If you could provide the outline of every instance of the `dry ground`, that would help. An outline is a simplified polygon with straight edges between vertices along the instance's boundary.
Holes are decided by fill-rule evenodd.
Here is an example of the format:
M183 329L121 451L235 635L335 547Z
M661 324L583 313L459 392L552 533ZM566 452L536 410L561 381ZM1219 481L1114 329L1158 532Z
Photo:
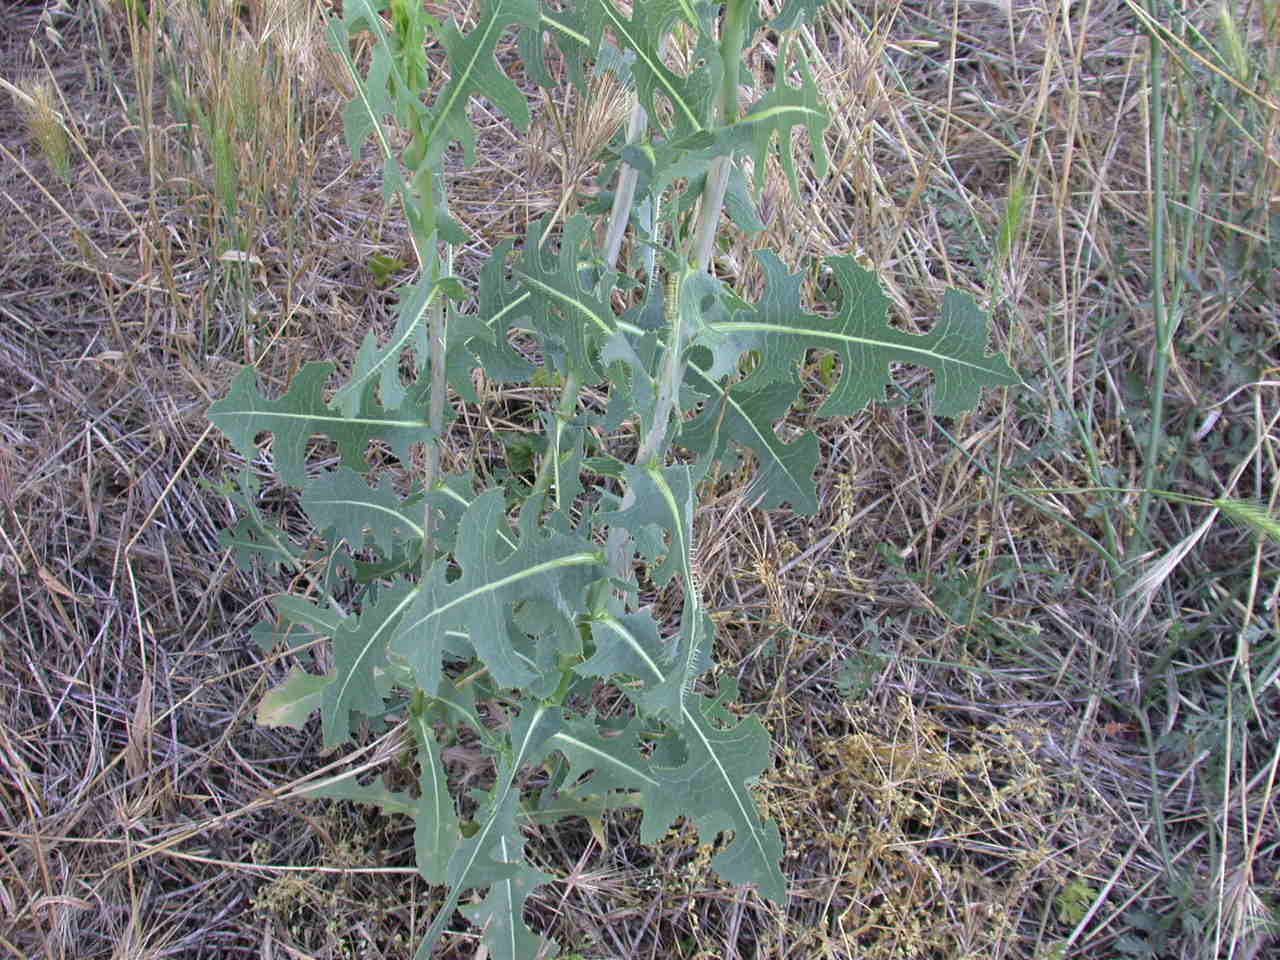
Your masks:
M1155 168L1170 171L1172 291L1182 322L1172 359L1157 480L1185 494L1250 498L1275 507L1280 245L1279 29L1276 3L1230 4L1231 30L1210 7L1167 11L1166 141L1149 137L1148 41L1136 8L1116 0L952 5L929 0L843 3L812 32L832 113L832 176L794 200L770 171L767 243L795 266L851 251L880 268L901 324L928 325L949 283L994 309L998 340L1027 380L959 422L937 422L920 403L879 407L823 428L820 516L751 510L734 475L720 478L698 518L706 597L720 624L716 669L773 731L776 760L757 796L783 829L791 903L782 911L718 883L687 830L645 849L629 816L531 835L531 856L559 880L534 895L528 919L584 957L998 958L1275 957L1280 833L1274 794L1280 743L1276 547L1200 507L1157 499L1137 525L1154 368L1151 217ZM216 3L153 0L147 28L121 4L88 0L74 7L4 6L0 61L0 423L0 950L18 957L409 957L439 897L414 877L410 829L354 807L288 798L290 784L343 757L322 755L318 731L266 730L253 722L257 699L286 669L249 638L266 596L289 585L237 572L217 544L230 512L211 486L238 464L204 417L240 363L256 359L277 386L307 358L350 358L367 329L387 329L394 300L371 268L375 257L411 259L396 211L383 210L375 168L351 167L339 134L343 85L319 39L318 10L305 0L255 0L231 17ZM470 278L489 247L592 186L589 142L621 114L616 104L590 124L576 105L541 102L533 136L520 140L486 113L478 166L453 175L454 211L472 236L459 267ZM492 430L519 428L529 391L500 395L464 416L449 441L454 462L501 457ZM748 250L739 246L724 261L753 286ZM439 955L476 957L475 942L460 934ZM811 400L823 392L819 363L807 371ZM394 744L364 744L394 768ZM1148 592L1123 593L1146 570Z

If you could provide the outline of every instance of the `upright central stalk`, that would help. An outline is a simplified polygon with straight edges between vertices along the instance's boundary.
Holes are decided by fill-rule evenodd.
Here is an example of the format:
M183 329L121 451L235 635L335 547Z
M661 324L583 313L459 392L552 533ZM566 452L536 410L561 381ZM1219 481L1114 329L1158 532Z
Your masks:
M636 454L635 462L640 465L648 465L659 459L665 447L668 425L676 400L676 396L683 378L683 343L686 335L680 303L684 277L683 272L669 281L670 290L665 305L665 316L667 332L667 345L656 388L653 418L649 428Z
M635 464L646 465L660 461L666 448L669 424L683 376L683 341L686 335L680 303L686 265L671 268L681 270L665 305L667 352L659 373L652 421L636 452ZM749 13L748 0L729 0L722 21L720 48L723 70L719 93L712 106L708 124L712 129L736 119L738 109L738 78ZM732 155L714 160L706 179L688 256L694 270L708 269L733 161ZM628 536L624 530L615 527L609 534L607 553L609 564L616 577L629 581L634 576L628 568ZM635 490L629 488L624 491L621 507L624 511L636 502ZM633 116L633 132L638 135L641 129ZM627 182L624 178L620 186L625 188Z
M738 112L738 79L749 11L746 0L730 0L726 7L721 29L720 51L723 70L719 94L712 108L711 124L713 128L734 122ZM698 270L706 270L710 263L721 212L733 163L732 155L716 157L709 170L693 235L690 259Z

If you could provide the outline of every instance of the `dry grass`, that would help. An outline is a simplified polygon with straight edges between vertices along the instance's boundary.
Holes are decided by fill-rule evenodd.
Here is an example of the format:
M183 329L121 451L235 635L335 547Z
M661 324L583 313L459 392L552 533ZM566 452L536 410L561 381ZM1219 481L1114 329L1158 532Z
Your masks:
M784 911L717 883L689 829L642 848L633 816L534 833L528 849L559 880L533 897L532 919L585 957L847 958L1265 957L1278 948L1278 549L1191 506L1156 501L1147 542L1132 527L1135 492L1141 476L1151 354L1151 169L1163 161L1181 190L1171 208L1182 326L1172 361L1164 481L1185 493L1245 498L1275 508L1280 222L1280 11L1274 1L1196 13L1169 38L1170 142L1149 142L1144 91L1148 45L1135 8L1117 0L967 6L908 1L842 4L808 36L831 111L832 177L791 197L779 170L762 171L768 235L729 248L719 267L757 285L750 247L772 246L792 265L850 251L881 269L899 324L927 326L947 284L969 290L996 312L998 341L1024 372L1029 389L991 396L963 422L939 424L919 405L880 407L823 428L822 513L812 518L752 510L734 473L719 477L698 518L705 595L720 624L716 674L771 726L777 758L757 797L784 830L791 901ZM256 700L286 669L249 638L265 597L289 584L235 572L216 544L228 508L207 486L237 464L206 427L205 410L245 360L280 387L305 359L350 357L368 328L389 329L393 300L367 266L374 255L411 261L405 229L382 205L376 168L350 165L337 119L344 91L320 41L320 8L301 0L160 4L141 22L137 5L100 0L74 8L7 7L0 62L0 508L0 948L18 957L408 957L437 900L412 874L412 833L370 812L300 799L297 787L337 761L396 771L397 737L370 740L358 757L322 756L318 736L256 727ZM489 249L547 212L569 213L595 189L581 152L622 116L618 103L590 123L568 102L545 103L525 140L478 107L479 162L450 174L454 213L471 236L458 270L472 278ZM491 428L520 425L532 390L496 393L459 421L446 462L500 456ZM1137 604L1124 586L1184 541L1191 545ZM805 371L811 398L824 390L818 363ZM461 936L441 956L477 955ZM919 392L925 378L904 369L901 386Z

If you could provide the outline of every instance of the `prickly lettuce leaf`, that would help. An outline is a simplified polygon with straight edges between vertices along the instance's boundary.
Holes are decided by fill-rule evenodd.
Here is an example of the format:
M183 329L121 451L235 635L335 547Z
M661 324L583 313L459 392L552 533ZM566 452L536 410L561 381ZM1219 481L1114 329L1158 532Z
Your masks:
M528 77L539 86L545 89L557 88L560 82L547 66L544 50L544 38L557 47L568 63L571 81L580 93L586 94L586 80L591 68L591 62L601 48L604 20L602 5L595 2L578 2L563 4L549 0L542 0L540 14L543 31L522 30L519 42L521 58Z
M818 461L818 443L810 431L783 442L774 427L789 412L799 394L797 371L809 348L833 349L842 362L840 379L818 413L824 416L851 416L873 401L883 401L894 363L918 364L935 372L934 411L952 417L976 405L982 388L1014 385L1021 381L1002 355L987 353L988 319L967 296L951 290L945 296L941 318L928 334L910 334L888 325L888 303L875 276L844 255L827 260L841 295L840 309L831 317L804 312L800 302L801 276L790 274L772 251L758 251L766 276L766 289L758 305L737 309L729 320L716 315L705 325L710 346L717 335L736 345L751 344L757 367L744 381L728 386L714 375L726 371L722 356L712 368L689 367L686 381L705 398L701 412L683 425L677 442L709 461L724 459L731 442L757 455L758 471L744 496L766 510L788 502L798 512L811 515L818 507L813 477Z
M308 363L294 378L285 396L273 401L264 396L258 386L256 369L247 365L237 375L227 396L211 405L208 417L226 435L243 458L250 461L258 454L255 438L266 431L274 435L272 450L276 471L285 483L300 488L306 480L306 446L311 437L322 434L337 442L343 465L359 473L369 470L365 458L369 442L377 439L386 442L403 462L410 462L410 446L433 439L427 417L425 397L409 396L399 408L388 410L372 397L373 383L367 384L362 417L352 420L323 400L324 386L334 367L331 363Z
M543 250L541 243L546 221L532 223L525 239L523 256L514 269L522 290L530 295L519 307L529 327L544 343L562 355L566 369L560 372L574 374L584 383L596 383L606 379L597 356L603 344L616 330L616 318L610 301L611 285L592 282L592 271L580 268L581 255L593 247L590 224L585 217L576 216L566 224L558 253Z
M582 784L581 790L595 796L606 796L615 791L654 791L660 788L660 780L652 773L652 761L642 753L642 736L646 726L638 716L622 729L606 736L601 733L594 722L584 719L569 720L550 739L550 746L559 751L569 763L566 782L576 782L588 773L592 776Z
M627 508L602 514L600 519L637 535L647 527L656 526L669 536L669 546L664 561L648 574L657 586L665 587L674 576L680 576L683 582L690 574L689 560L694 549L692 523L694 475L686 464L664 468L628 467L624 476L628 487L635 495L635 502Z
M829 162L825 147L824 132L830 121L806 60L797 53L795 65L802 82L797 88L781 82L751 107L745 116L714 129L703 129L656 145L645 143L630 145L622 151L622 158L638 171L637 198L663 194L679 179L691 180L704 176L715 159L744 152L750 154L756 173L765 170L769 152L775 153L787 174L793 192L799 196L792 144L792 128L798 125L806 127L814 146L813 159L815 177L826 178ZM757 198L764 184L764 177L757 174L754 191ZM702 193L699 188L688 192L695 197Z
M517 868L491 885L488 894L480 904L461 908L461 913L476 926L484 931L484 942L490 946L492 956L501 960L524 960L528 958L551 960L559 954L558 944L530 931L522 917L525 902L537 886L554 881L555 877L524 863L523 846L512 843L508 835L498 841L498 854L507 862L519 862Z
M421 508L407 509L393 488L391 477L385 473L377 486L371 488L363 476L345 468L327 472L307 482L303 495L303 506L315 529L332 542L345 541L354 549L361 549L368 538L385 557L391 557L397 545L423 537Z
M655 125L662 114L656 107L663 100L671 107L672 127L666 134L675 137L684 136L702 129L719 82L720 55L712 38L711 24L712 6L700 0L653 0L632 4L632 16L628 19L611 0L593 0L599 7L606 27L611 30L620 48L634 55L631 68L639 101ZM662 40L678 19L697 32L698 46L693 59L705 61L706 68L683 77L666 66L660 55Z
M820 452L816 437L809 431L786 443L779 439L773 427L789 412L798 396L800 387L793 371L788 379L759 386L752 381L726 388L694 367L686 374L694 388L707 391L708 399L699 415L683 425L677 442L708 460L723 460L731 441L755 454L758 468L743 498L762 509L771 509L788 502L797 513L812 515L818 507L814 477Z
M336 746L350 737L350 713L355 710L369 717L380 713L391 686L387 656L387 643L413 597L412 585L405 581L397 581L380 592L377 601L366 606L359 616L342 622L333 639L333 653L336 681L325 688L323 704L323 732L326 747Z
M402 383L399 368L402 354L407 350L414 350L417 371L425 370L429 359L429 338L424 320L431 303L443 295L440 284L420 282L402 289L396 328L386 343L379 347L375 333L370 330L358 351L352 375L349 381L335 393L331 403L349 417L355 417L364 412L359 408L363 398L370 395L366 385L377 382L381 400L384 406L394 409L404 402L406 391Z
M683 687L678 671L672 669L672 646L663 643L659 633L659 625L648 608L629 613L602 615L593 620L591 627L595 653L574 669L580 676L607 679L625 676L633 681L621 685L622 690L646 715L678 717Z
M429 884L446 883L448 863L462 840L458 818L440 755L440 746L424 712L415 708L411 713L410 726L416 744L419 769L419 796L414 810L416 860L419 871Z
M517 822L520 792L516 779L522 769L542 761L547 755L550 738L564 725L560 710L525 700L511 722L509 750L502 756L492 793L476 820L477 830L462 841L449 860L446 876L450 894L433 922L415 956L416 960L428 960L435 943L450 921L465 889L480 887L491 889L483 904L463 911L470 919L485 926L484 942L497 960L527 960L545 950L545 956L554 956L555 945L531 933L524 924L520 913L529 894L537 886L553 878L524 863L524 841Z
M549 529L570 535L574 528L572 507L585 490L582 479L585 458L584 451L586 432L582 427L568 422L559 413L549 412L544 415L544 434L548 439L547 449L543 455L550 464L551 480L547 495L536 503L526 503L525 510L547 507L553 511L545 521Z
M272 597L271 604L277 615L277 619L260 622L253 631L263 653L270 653L278 646L291 650L319 639L331 637L335 634L344 616L340 611L323 607L304 598L287 594Z
M753 170L759 172L766 170L767 157L776 136L777 144L775 152L787 174L794 196L800 197L792 144L792 127L799 124L806 126L813 152L813 173L820 181L827 177L828 163L824 134L830 117L821 105L821 98L805 58L797 52L794 67L800 74L801 86L793 87L779 79L771 91L754 105L740 123L749 129L752 141ZM756 175L755 193L758 198L764 183L764 175Z
M523 530L513 551L502 490L489 490L475 499L464 514L458 529L456 560L462 574L451 580L451 564L443 559L434 564L412 595L412 601L391 642L391 649L413 668L420 688L433 691L441 681L442 659L450 632L466 636L494 679L502 687L525 687L540 675L532 658L522 655L508 630L508 613L515 604L534 598L547 601L570 617L582 608L585 587L603 575L599 548L582 539L558 534L547 536L527 527Z
M706 716L716 708L716 702L704 697L690 697L684 708L686 719L678 737L684 750L676 751L669 744L664 753L679 757L674 764L664 765L664 756L646 757L642 749L644 724L637 719L617 734L605 738L591 722L569 722L551 737L550 745L561 752L570 763L569 780L592 772L582 789L601 795L615 790L638 791L643 814L642 843L656 843L679 816L690 817L697 826L702 843L711 843L723 831L734 831L733 840L711 863L728 883L755 884L763 896L781 905L786 903L786 886L779 865L783 853L777 826L761 819L748 786L769 764L769 736L757 719L750 718L723 730Z
M497 246L481 271L479 284L477 317L486 329L466 342L468 348L487 377L500 382L519 383L527 382L533 375L534 366L510 345L509 334L516 321L525 315L522 306L531 296L517 281L508 278L506 262L515 241L505 240Z
M467 165L474 163L475 135L466 110L470 97L483 97L503 111L519 131L527 130L531 115L524 94L500 68L495 57L496 45L508 26L519 25L534 31L540 26L537 0L485 0L478 21L469 33L463 35L451 20L440 29L440 41L448 57L450 81L435 100L425 127L429 146L425 163L432 168L437 168L449 143L455 140L462 142Z
M308 674L295 665L284 682L268 691L260 702L256 720L261 726L273 727L286 726L301 730L314 710L320 709L325 688L335 680L335 674L318 675Z
M333 609L323 607L304 598L287 594L283 594L272 598L272 606L281 620L308 627L325 636L333 636L344 618L341 613Z
M698 476L687 464L665 468L632 466L625 476L635 500L627 507L601 517L639 537L646 528L658 527L670 537L665 560L649 574L654 583L661 587L678 575L684 589L680 632L664 656L661 680L640 674L638 680L658 680L646 705L656 706L667 721L677 726L683 724L685 699L696 679L710 666L711 622L701 607L700 586L694 571L696 548L693 537L693 508ZM622 635L617 628L620 620L602 631L602 640L623 643L629 655L639 657L643 641ZM598 670L608 659L598 659L592 669Z
M745 386L792 380L807 348L823 348L835 351L843 366L840 380L818 413L821 417L848 416L858 412L870 402L884 400L894 362L924 366L935 372L934 413L954 417L976 405L983 387L1011 386L1021 382L1003 355L987 353L988 319L966 295L950 290L944 300L942 316L927 334L911 334L890 326L887 321L888 302L875 275L857 265L850 255L827 258L840 292L840 308L831 318L804 312L800 304L801 275L791 274L774 253L764 250L756 252L767 277L767 289L758 307L716 327L724 333L751 332L763 337L760 366Z
M237 520L234 527L219 531L218 542L222 549L232 551L236 565L242 570L252 570L255 557L262 560L268 574L293 566L294 554L288 543L288 535L277 522L267 520L256 513L243 515Z
M712 859L712 865L726 882L737 884L755 884L762 895L778 905L786 905L786 883L779 866L782 855L780 835L775 823L762 821L748 786L769 764L769 736L757 718L751 717L726 730L714 726L702 712L714 702L699 696L686 705L682 739L688 754L683 765L673 768L654 767L661 787L645 795L642 843L656 843L677 816L690 817L697 826L702 843L710 843L721 831L734 830L734 840Z
M241 469L235 481L227 480L220 484L209 484L217 492L226 497L241 514L233 527L219 531L218 541L221 548L231 550L237 566L243 571L252 571L255 560L261 560L269 574L296 565L296 553L286 532L277 520L264 516L256 502L262 486L258 478L250 469Z
M454 553L462 518L477 496L475 492L476 480L475 474L469 471L465 473L445 475L425 499L436 511L435 543L440 553ZM515 550L516 538L514 532L500 527L497 535L509 549Z
M344 109L344 137L354 162L358 162L363 145L371 136L376 138L381 155L389 159L391 138L384 125L385 118L393 114L407 127L413 114L421 112L421 104L408 86L394 55L393 43L378 12L382 4L376 5L368 0L345 0L342 18L329 21L328 44L344 63L357 93ZM370 65L366 77L362 78L350 51L350 38L366 30L372 32L375 38Z
M367 784L360 784L352 774L303 791L308 798L352 801L377 808L383 813L389 815L396 814L414 816L417 808L413 798L407 793L388 789L380 776Z

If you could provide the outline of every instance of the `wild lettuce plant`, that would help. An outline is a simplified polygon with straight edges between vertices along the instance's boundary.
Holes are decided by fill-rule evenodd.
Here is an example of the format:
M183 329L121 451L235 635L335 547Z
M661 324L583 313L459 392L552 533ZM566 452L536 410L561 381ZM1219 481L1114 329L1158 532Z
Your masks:
M768 250L758 252L767 288L754 304L708 270L718 231L763 229L753 206L771 155L778 159L796 190L792 128L807 129L817 175L826 173L825 111L795 31L816 15L823 0L794 0L769 21L750 0L647 0L624 7L613 0L486 0L470 32L432 20L419 0L349 0L329 39L351 72L357 90L344 115L346 140L355 158L372 139L383 161L385 195L403 205L418 260L417 280L401 289L398 324L385 344L368 334L343 385L328 395L333 364L308 364L278 400L263 395L249 366L209 414L245 460L265 463L284 485L297 487L314 536L304 551L258 506L259 478L248 468L227 489L241 516L225 541L245 564L260 558L296 571L306 590L274 598L275 619L258 629L264 646L330 638L333 669L323 676L296 671L263 701L261 720L297 723L319 708L326 746L347 741L358 718L408 717L420 780L416 797L348 779L323 791L414 816L417 864L424 879L448 891L417 955L426 958L468 889L487 888L484 902L462 909L497 958L552 957L556 946L526 928L521 912L531 890L555 879L525 862L523 827L630 805L642 810L641 841L656 842L679 816L692 820L704 842L732 834L711 863L723 879L785 904L779 830L759 815L749 787L770 761L770 740L758 719L735 720L724 705L734 691L705 689L716 625L701 602L693 522L701 484L713 464L731 457L755 462L749 497L763 507L815 513L818 442L810 432L785 442L774 430L798 398L800 365L810 349L833 351L841 367L820 416L847 416L883 396L894 362L926 366L934 372L933 409L945 417L973 407L982 388L1018 380L1003 357L987 353L988 320L969 297L951 291L930 334L912 335L891 327L877 278L845 255L827 260L839 301L822 313L805 311L801 279ZM611 69L635 91L635 114L607 160L615 188L593 221L579 215L554 232L546 220L493 250L473 295L452 272L450 245L461 236L449 214L443 157L455 141L469 163L476 147L467 102L483 96L523 131L531 121L525 93L502 71L494 52L515 31L526 81L552 87L554 65L585 93L593 70ZM459 404L479 402L471 376L478 367L494 383L555 383L560 400L542 414L544 445L532 483L484 485L476 475L441 472L440 446ZM454 796L441 752L461 736L493 757L488 794ZM766 32L779 39L774 88L744 106L744 54ZM371 487L372 453L411 468L415 444L426 454L407 493L384 477ZM678 622L662 623L641 599L676 581L683 597ZM308 443L319 435L335 444L341 465L327 470L308 463ZM440 44L448 77L429 104L428 39ZM351 40L364 32L372 37L367 70L356 66ZM588 386L608 393L604 409L580 402ZM678 48L692 67L682 73L667 54ZM630 260L616 263L628 233Z

